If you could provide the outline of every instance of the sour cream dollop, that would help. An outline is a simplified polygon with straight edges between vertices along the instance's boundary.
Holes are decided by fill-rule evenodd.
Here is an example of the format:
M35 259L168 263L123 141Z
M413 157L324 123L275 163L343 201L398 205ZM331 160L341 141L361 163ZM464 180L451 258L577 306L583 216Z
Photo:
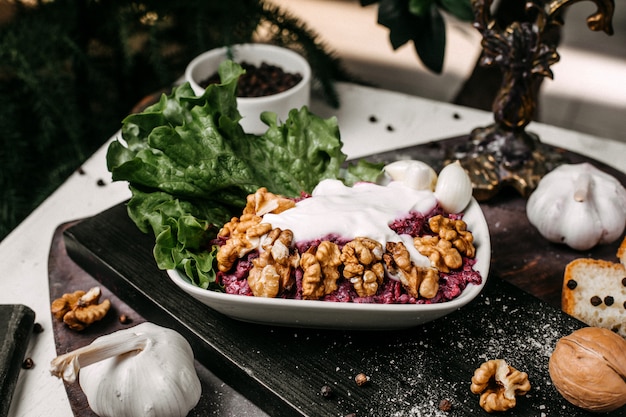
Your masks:
M394 220L406 217L411 212L427 214L437 206L437 199L431 190L417 190L399 181L393 181L384 186L365 182L349 187L338 180L327 179L320 182L312 193L312 197L300 201L292 208L278 214L264 214L262 223L269 223L272 227L292 231L296 242L307 241L333 234L351 240L357 237L368 237L381 243L384 249L387 242L404 242L415 265L425 267L430 266L430 261L415 249L410 236L397 234L389 226Z

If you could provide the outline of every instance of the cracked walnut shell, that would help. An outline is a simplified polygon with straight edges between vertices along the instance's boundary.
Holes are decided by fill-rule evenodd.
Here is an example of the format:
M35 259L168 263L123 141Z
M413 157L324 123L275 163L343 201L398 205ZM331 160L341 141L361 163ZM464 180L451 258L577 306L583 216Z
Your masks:
M473 394L480 394L480 406L489 413L509 410L516 406L516 397L525 395L531 388L528 376L525 372L521 372L510 366L503 359L494 359L483 363L474 373L470 389Z

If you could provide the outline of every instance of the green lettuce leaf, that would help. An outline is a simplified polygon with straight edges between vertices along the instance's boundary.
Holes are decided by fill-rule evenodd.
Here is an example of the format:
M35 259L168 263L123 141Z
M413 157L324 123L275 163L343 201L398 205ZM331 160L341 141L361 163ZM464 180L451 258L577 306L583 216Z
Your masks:
M204 288L213 287L215 280L214 262L215 250L211 243L220 227L234 215L240 215L248 195L263 187L276 194L292 197L311 192L321 179L338 178L345 172L347 183L363 180L374 180L381 171L381 166L362 164L342 170L346 157L343 152L336 118L323 119L311 113L307 107L292 109L284 123L279 125L276 114L266 111L260 118L269 127L263 135L246 134L238 123L241 117L237 109L235 93L238 79L243 72L241 66L226 60L220 67L221 84L210 85L202 96L197 97L187 83L173 89L171 95L163 95L158 102L139 113L123 119L121 138L111 143L107 153L107 165L114 181L128 181L132 194L128 207L129 216L141 231L155 234L154 256L160 269L182 269L192 282Z

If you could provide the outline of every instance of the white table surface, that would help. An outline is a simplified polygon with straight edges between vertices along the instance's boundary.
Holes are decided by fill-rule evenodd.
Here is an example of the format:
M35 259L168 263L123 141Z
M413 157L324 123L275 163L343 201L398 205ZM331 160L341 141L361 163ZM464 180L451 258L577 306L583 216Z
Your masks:
M56 355L49 309L50 304L48 286L48 257L53 233L60 224L94 215L129 198L130 194L126 183L112 183L105 161L107 142L83 164L81 172L76 172L0 243L0 304L25 304L36 312L36 321L43 326L45 331L32 337L26 356L34 359L35 367L21 372L8 416L71 416L72 412L62 382L49 374L49 363ZM348 84L338 84L338 89L342 105L339 109L332 109L320 102L312 102L311 109L322 117L337 115L345 152L351 158L468 133L475 127L489 125L493 116L489 113L407 95ZM604 139L541 124L531 124L528 129L538 134L543 142L586 155L626 172L626 143ZM367 121L372 114L376 116L377 123ZM238 401L236 397L224 400ZM104 181L104 185L98 185L98 181Z

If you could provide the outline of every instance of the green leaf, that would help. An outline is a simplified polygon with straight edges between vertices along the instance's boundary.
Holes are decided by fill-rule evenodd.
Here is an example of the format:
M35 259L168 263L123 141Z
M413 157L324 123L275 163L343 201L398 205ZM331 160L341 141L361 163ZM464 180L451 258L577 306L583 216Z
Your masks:
M431 9L431 15L429 19L422 19L421 22L423 31L417 34L413 39L415 49L425 66L435 73L440 73L442 72L445 53L446 37L445 22L441 14L434 5Z
M377 182L383 173L384 163L374 163L363 160L358 160L356 164L349 164L348 168L344 176L344 182L348 185L353 185L358 182L361 181Z
M107 165L115 181L129 181L132 196L128 204L128 213L139 229L155 236L154 256L160 269L182 269L191 281L204 288L214 286L215 278L213 245L217 230L233 216L240 216L248 195L263 187L276 194L296 198L303 192L311 192L321 179L338 178L346 156L343 152L336 118L323 119L311 113L307 107L291 110L286 121L279 125L276 114L266 111L260 118L269 126L262 136L246 134L238 123L241 118L237 110L235 93L238 77L244 72L239 65L226 60L219 68L221 83L208 86L203 95L197 98L187 83L178 87L141 113L129 116L123 121L122 139L111 143L107 153ZM373 177L375 170L362 167L360 171L352 171L350 181Z
M445 49L445 21L438 10L435 2L430 0L381 0L379 5L378 18L378 23L390 29L389 39L393 48L397 49L412 40L416 52L421 61L428 69L436 73L442 72Z
M426 16L430 13L430 9L434 1L435 0L409 0L408 7L409 12L416 16Z
M389 37L393 49L397 49L409 41L414 37L414 27L413 23L414 17L408 11L406 0L381 0L378 9L378 23L390 29Z
M464 21L474 21L474 11L470 0L436 0L441 8L457 18Z

